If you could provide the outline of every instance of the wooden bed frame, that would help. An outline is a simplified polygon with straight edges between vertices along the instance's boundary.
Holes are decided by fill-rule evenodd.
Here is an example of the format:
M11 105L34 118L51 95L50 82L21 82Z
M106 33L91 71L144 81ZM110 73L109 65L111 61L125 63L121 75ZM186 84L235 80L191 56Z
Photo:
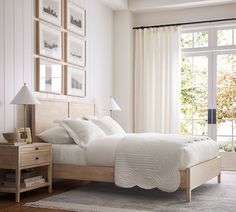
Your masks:
M53 121L57 119L72 118L76 118L89 115L95 115L95 106L93 103L84 101L78 102L68 102L57 100L47 100L41 99L39 105L32 106L32 131L33 141L39 141L41 140L35 136L39 133L54 126ZM185 170L180 171L181 179L180 189L184 189L186 192L186 201L189 202L191 201L191 193L193 189L203 184L212 178L216 177L219 184L221 181L221 160L220 156L215 158L196 165ZM109 182L114 182L114 167L106 167L84 166L73 165L63 164L53 164L53 178L58 179L84 180L86 181Z

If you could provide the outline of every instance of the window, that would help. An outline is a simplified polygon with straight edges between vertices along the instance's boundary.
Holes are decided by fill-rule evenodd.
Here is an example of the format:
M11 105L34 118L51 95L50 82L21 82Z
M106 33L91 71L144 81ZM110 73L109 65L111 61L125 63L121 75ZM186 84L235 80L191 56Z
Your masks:
M186 33L181 34L182 48L194 48L207 47L208 45L208 32L204 31L200 32Z
M181 114L181 134L196 135L208 135L219 142L220 148L224 151L236 151L236 25L230 26L222 26L198 28L198 30L194 29L193 30L189 29L183 30L181 37L182 45L181 90L181 99L182 103ZM209 120L208 113L212 115L212 109L216 109L216 123L212 123L213 119Z

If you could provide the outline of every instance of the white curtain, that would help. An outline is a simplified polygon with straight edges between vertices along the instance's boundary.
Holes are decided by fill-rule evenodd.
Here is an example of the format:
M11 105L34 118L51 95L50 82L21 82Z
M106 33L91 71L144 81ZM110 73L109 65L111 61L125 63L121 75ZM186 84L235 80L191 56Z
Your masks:
M135 30L135 71L134 76L135 80L134 93L134 120L135 132L147 132L170 133L179 133L180 123L180 108L181 98L180 85L181 81L180 60L181 55L180 52L180 33L179 27L162 27L158 28L139 29Z

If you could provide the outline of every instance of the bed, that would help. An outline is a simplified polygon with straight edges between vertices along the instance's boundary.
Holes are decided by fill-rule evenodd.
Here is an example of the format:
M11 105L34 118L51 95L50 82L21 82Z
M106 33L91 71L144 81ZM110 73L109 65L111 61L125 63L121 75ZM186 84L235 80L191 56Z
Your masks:
M68 146L53 145L53 155L54 159L53 168L53 178L62 179L81 180L101 182L115 182L115 169L111 159L102 161L96 163L96 158L94 152L100 151L97 145L92 145L88 154L89 154L90 161L85 161L83 158L84 151L75 146L71 145ZM41 99L41 104L32 107L32 134L34 141L40 141L36 135L45 130L55 126L54 120L59 119L72 118L70 119L86 116L95 115L95 106L93 103L84 101L78 102L68 102L57 100L45 100ZM221 180L221 160L219 156L216 156L210 159L205 158L204 160L196 160L187 164L179 171L181 180L179 188L186 190L186 201L191 202L191 193L193 189L203 184L216 176L219 184ZM68 152L80 152L77 157L64 157L68 159L63 159L63 154L69 156ZM109 146L109 139L105 139L104 144L105 146ZM114 152L114 146L111 146L109 152ZM113 153L109 158L112 158ZM116 138L109 138L115 140Z

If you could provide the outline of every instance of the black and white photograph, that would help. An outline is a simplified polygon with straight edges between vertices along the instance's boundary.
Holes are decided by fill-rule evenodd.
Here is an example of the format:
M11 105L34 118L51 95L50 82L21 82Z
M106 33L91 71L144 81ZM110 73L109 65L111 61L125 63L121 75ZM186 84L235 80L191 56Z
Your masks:
M49 93L62 94L63 90L63 66L59 63L57 63L41 59L38 59L37 61L37 65L39 80L37 83L38 83L38 91L43 92Z
M85 28L86 22L86 15L85 10L81 8L75 4L71 3L73 2L68 2L67 7L67 15L66 26L68 30L83 36L85 36L86 32L85 34L86 26Z
M76 68L69 66L67 68L67 95L82 97L85 97L86 93L86 73L84 70Z
M86 64L86 55L85 51L86 47L86 41L78 37L76 37L70 34L67 34L67 51L66 49L67 55L66 54L67 60L67 62L72 64L84 67Z
M37 53L40 55L48 57L59 60L63 59L62 58L62 33L59 29L51 27L50 27L47 25L42 23L38 23L38 32L39 30L37 44L38 44Z
M41 19L48 22L56 25L61 26L62 22L62 1L60 0L37 0L36 5L37 3L36 12L37 18Z

